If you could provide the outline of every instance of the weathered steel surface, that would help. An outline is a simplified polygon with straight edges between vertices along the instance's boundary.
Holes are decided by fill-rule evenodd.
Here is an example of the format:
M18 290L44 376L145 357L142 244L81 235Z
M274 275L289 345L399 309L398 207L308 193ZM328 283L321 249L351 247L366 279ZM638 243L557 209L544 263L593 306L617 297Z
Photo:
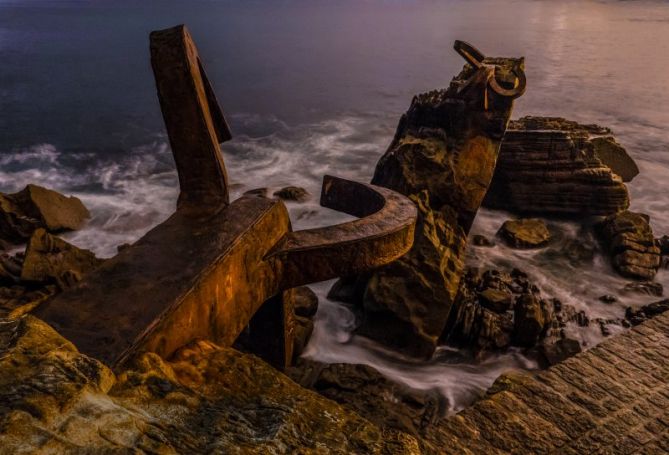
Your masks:
M229 130L197 55L197 51L186 29L181 26L151 34L151 52L158 93L178 172L181 191L176 212L134 244L107 261L72 289L55 297L37 310L36 314L73 342L81 351L117 368L138 352L151 351L165 357L193 339L206 338L229 347L246 327L250 344L261 356L278 367L286 366L292 356L292 309L286 307L281 296L282 291L298 285L361 272L391 262L411 248L417 209L407 198L387 189L325 176L321 204L363 218L336 226L293 232L285 205L281 201L255 196L245 196L229 204L225 169L217 143L230 138Z
M161 107L174 157L179 173L180 192L178 208L216 209L228 203L227 176L218 144L229 140L232 136L221 109L201 64L197 50L186 28L181 26L165 30L152 32L150 36L151 61Z
M483 83L491 88L498 95L515 99L521 96L525 93L527 83L525 73L522 67L524 59L520 59L519 64L511 70L516 78L512 88L506 88L501 86L496 77L496 66L484 63L485 55L472 45L464 41L456 40L454 43L454 48L475 70L474 74L461 89L462 91L469 87ZM488 108L487 93L485 97L486 109Z

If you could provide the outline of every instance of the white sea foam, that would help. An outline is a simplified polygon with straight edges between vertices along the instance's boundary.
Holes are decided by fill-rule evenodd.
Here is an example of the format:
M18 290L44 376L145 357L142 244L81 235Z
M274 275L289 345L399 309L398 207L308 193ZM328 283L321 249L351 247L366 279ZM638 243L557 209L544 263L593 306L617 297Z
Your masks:
M92 218L84 230L66 235L69 240L102 256L115 255L117 245L133 242L173 211L178 191L176 174L166 140L159 140L114 158L86 152L66 153L47 143L5 154L0 159L0 177L3 191L18 190L28 183L37 183L81 198L91 210ZM266 186L271 192L285 185L304 186L312 196L305 204L287 203L294 227L300 229L342 222L350 217L319 207L318 200L322 176L327 173L369 182L375 164L385 149L392 134L391 122L381 122L374 116L348 116L315 124L290 126L275 120L259 134L240 136L222 146L230 179L232 198L250 189ZM312 338L304 356L326 362L363 363L374 367L387 376L416 389L437 390L446 398L448 411L457 411L481 395L502 372L513 368L530 369L537 366L515 350L474 361L449 347L442 347L431 362L414 362L352 333L356 325L355 316L348 308L325 298L330 282L313 285L321 301ZM603 294L619 294L626 281L613 273L606 257L597 252L592 261L572 262L559 251L570 241L581 239L593 247L594 241L577 223L551 222L560 235L557 244L547 249L532 251L513 250L500 242L493 248L469 248L468 263L482 267L507 268L517 267L527 272L546 296L554 297L585 312L592 318L614 319L622 317L626 306L647 303L654 298L622 294L620 302L608 306L597 299ZM669 211L662 195L667 189L665 174L669 161L660 152L656 143L647 155L635 155L643 173L632 183L633 208L650 214L657 234L669 232ZM471 232L492 237L510 214L481 209ZM603 339L596 323L586 329L570 324L566 332L588 348ZM669 271L660 271L657 280L669 286ZM256 122L262 130L263 119L249 118L246 122ZM622 330L612 325L610 331Z

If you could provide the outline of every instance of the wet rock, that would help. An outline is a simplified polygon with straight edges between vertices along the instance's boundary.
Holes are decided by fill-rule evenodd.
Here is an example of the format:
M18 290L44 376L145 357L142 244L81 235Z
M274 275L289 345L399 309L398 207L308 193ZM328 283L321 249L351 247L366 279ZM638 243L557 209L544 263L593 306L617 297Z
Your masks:
M273 195L283 200L302 202L306 201L309 197L309 194L304 188L295 186L288 186L274 192Z
M663 288L662 284L655 282L632 282L625 285L621 292L626 293L634 293L660 297L663 295Z
M316 391L320 394L352 410L381 428L395 429L419 438L425 429L440 417L442 410L442 401L438 393L413 390L386 378L370 366L358 364L323 364L302 359L302 363L288 373L298 384Z
M603 295L598 298L598 300L604 303L609 304L617 303L618 299L616 296L613 295Z
M658 246L662 255L669 255L669 236L665 235L655 240L657 241L656 242L656 246Z
M309 317L294 316L293 358L292 360L294 364L302 354L307 346L314 329L314 323Z
M594 147L595 156L606 166L610 168L614 173L622 178L623 182L630 182L640 173L637 165L627 152L625 148L620 145L612 136L604 136L602 137L594 137L590 141Z
M318 308L318 296L308 287L302 286L285 291L282 298L288 299L287 306L293 309L294 314L293 327L293 333L294 337L293 344L293 364L297 360L304 351L308 343L313 332L314 326L312 319L316 313Z
M542 343L540 351L546 362L549 366L555 365L581 352L582 350L579 342L576 340L568 338L564 338L553 343L543 344Z
M252 189L245 192L244 195L254 196L266 198L268 193L268 188L259 188L255 189Z
M379 427L340 405L301 387L254 356L201 341L183 348L168 362L153 354L145 354L135 359L131 368L116 376L101 363L77 352L75 347L43 322L29 316L15 321L0 321L0 420L0 446L6 453L109 453L113 452L188 453L317 453L325 448L332 453L420 453L417 441L409 435Z
M552 313L553 309L546 300L539 299L535 296L531 294L524 294L517 301L514 308L514 325L512 339L514 345L525 347L533 347L546 332L550 325L553 315Z
M125 250L132 245L129 243L125 243L117 246L117 253L120 253Z
M367 283L363 297L364 316L357 332L413 356L428 358L433 353L448 315L453 293L451 287L457 284L453 271L463 267L464 237L455 237L449 225L457 224L452 210L439 211L430 209L427 192L423 191L418 197L410 197L417 205L419 213L414 243L410 253L373 273Z
M419 218L412 250L398 261L373 273L365 292L362 307L364 314L359 332L412 356L429 357L434 352L456 296L463 269L467 237L475 216L491 181L501 141L511 112L513 101L489 91L476 83L465 85L474 70L467 65L446 90L437 90L415 96L407 112L401 118L394 138L387 151L377 164L372 183L389 188L411 197L419 206ZM510 85L516 80L512 69L525 65L522 59L486 59L487 64L495 65L500 83Z
M95 257L92 252L78 248L57 237L50 234L43 229L37 229L31 237L27 247L21 273L21 280L25 282L42 284L55 283L62 289L66 289L77 283L84 274L100 265L103 261Z
M472 243L474 246L485 247L491 247L495 246L495 243L491 240L485 236L476 234L472 236Z
M54 191L35 185L27 185L25 189L17 193L9 194L0 194L0 238L6 241L17 244L25 242L37 228L43 228L51 232L56 232L79 229L90 216L89 212L78 198L72 196L68 197Z
M484 202L486 207L508 211L523 215L528 214L551 215L580 219L585 216L613 214L630 206L628 192L621 178L605 165L597 154L598 150L609 162L614 163L612 156L619 156L613 149L614 140L609 130L595 125L583 125L560 118L540 117L525 117L510 123L502 144L494 177ZM625 168L626 177L629 169ZM601 137L607 138L603 143Z
M669 299L665 299L660 301L645 305L636 310L635 310L630 307L627 307L625 317L633 327L653 317L663 313L669 309Z
M542 339L548 334L549 327L555 325L559 328L558 319L554 318L555 314L563 319L569 316L561 314L562 304L555 299L541 299L540 291L529 279L526 273L515 268L509 273L493 269L482 272L474 268L469 268L461 281L458 295L441 340L447 344L473 350L477 355L510 347L513 343L514 332L517 330L516 325L524 320L515 318L514 313L517 305L529 296L538 301L544 318L540 332L535 341Z
M504 239L507 244L512 247L525 249L542 247L548 244L551 239L551 235L544 221L536 218L527 219L509 220L504 223L498 232L499 236Z
M311 318L316 314L318 307L318 298L314 292L307 286L303 286L292 289L292 306L296 315L302 317Z
M368 276L357 276L353 277L345 277L341 278L334 283L327 295L327 299L353 305L357 304L361 304L363 299L368 280Z
M660 250L656 245L649 219L647 215L628 211L624 211L606 218L595 227L604 247L611 257L613 267L623 276L636 279L647 280L653 279L660 265Z
M488 288L481 292L479 296L481 305L485 308L489 309L497 313L503 313L509 310L513 302L513 294L495 289Z

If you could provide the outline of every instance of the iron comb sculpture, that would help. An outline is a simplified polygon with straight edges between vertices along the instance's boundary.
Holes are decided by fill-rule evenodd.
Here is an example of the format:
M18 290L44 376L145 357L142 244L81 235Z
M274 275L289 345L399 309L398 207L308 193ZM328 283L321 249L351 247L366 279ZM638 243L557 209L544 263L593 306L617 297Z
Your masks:
M309 230L293 231L286 207L280 200L248 195L229 202L228 180L219 144L231 139L232 135L205 72L193 41L184 25L151 33L151 58L160 104L179 176L180 193L175 213L136 242L86 276L80 283L45 303L36 313L85 353L116 369L137 353L151 351L166 357L192 340L202 338L230 347L244 328L252 327L249 335L259 355L278 367L284 367L290 360L292 347L291 322L292 312L282 297L282 291L305 284L366 271L394 260L409 250L413 242L416 208L409 199L388 189L327 176L323 180L321 205L362 218L347 223Z

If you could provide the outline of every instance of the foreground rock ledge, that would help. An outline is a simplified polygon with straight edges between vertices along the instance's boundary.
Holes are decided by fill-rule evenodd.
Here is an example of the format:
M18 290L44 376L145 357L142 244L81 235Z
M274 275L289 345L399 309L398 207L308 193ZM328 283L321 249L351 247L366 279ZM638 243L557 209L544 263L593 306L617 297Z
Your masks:
M0 320L0 453L104 453L117 451L138 453L238 453L267 454L290 453L372 453L420 453L416 440L405 434L381 429L335 403L302 388L255 357L205 342L199 342L180 350L169 363L153 354L146 354L136 361L133 368L117 376L101 363L78 352L74 346L37 318L27 316L14 321Z

